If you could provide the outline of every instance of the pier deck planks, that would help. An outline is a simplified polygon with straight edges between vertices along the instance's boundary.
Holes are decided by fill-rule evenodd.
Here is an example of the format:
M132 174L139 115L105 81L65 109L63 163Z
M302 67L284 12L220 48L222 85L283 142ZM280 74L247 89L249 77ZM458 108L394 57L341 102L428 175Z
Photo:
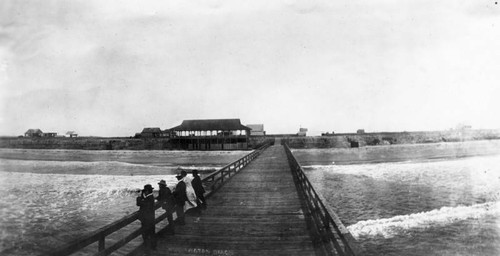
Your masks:
M176 234L172 236L166 236L158 240L158 248L151 255L316 255L307 227L304 215L301 209L301 204L283 146L277 145L267 149L255 160L237 174L208 200L208 208L199 216L186 216L186 226L176 226Z

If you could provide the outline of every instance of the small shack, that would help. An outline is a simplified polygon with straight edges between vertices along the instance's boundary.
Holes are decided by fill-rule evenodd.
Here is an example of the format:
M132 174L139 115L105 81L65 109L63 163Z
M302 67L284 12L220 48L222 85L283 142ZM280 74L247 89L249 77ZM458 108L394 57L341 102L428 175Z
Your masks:
M26 131L24 135L26 137L41 137L43 136L43 132L39 129L30 129Z
M202 120L185 120L178 126L169 129L172 135L171 141L174 148L178 149L193 150L244 150L248 149L248 137L250 133L250 128L241 124L240 119L206 119Z
M162 130L160 128L156 127L152 128L144 128L142 132L141 133L141 137L144 138L157 138L162 136Z
M247 124L246 126L250 128L250 136L265 136L266 134L266 132L264 130L264 125L262 124Z
M68 131L67 133L66 131L66 136L69 136L70 138L74 137L78 137L78 134L74 131Z
M55 137L57 136L57 132L45 132L47 133L43 133L43 137Z
M300 128L298 134L297 132L297 136L306 136L308 129L306 128Z

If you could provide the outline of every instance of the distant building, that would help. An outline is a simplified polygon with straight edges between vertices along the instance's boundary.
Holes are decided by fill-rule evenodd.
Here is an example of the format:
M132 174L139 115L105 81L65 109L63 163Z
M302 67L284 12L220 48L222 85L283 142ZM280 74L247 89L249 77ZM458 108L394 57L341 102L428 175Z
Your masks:
M359 141L358 141L355 139L351 137L347 137L347 141L350 143L350 147L353 148L359 148L360 146L360 145Z
M67 133L66 131L66 136L68 136L72 138L73 137L78 137L78 134L74 131L68 131Z
M26 131L24 135L26 137L41 137L43 136L43 132L39 129L30 129Z
M55 132L46 132L48 133L43 133L43 137L56 137L57 135L57 133Z
M240 119L206 119L204 120L185 120L178 126L169 129L171 134L175 134L171 140L175 148L179 149L198 150L235 150L248 149L248 136L250 133L250 128L241 124Z
M161 137L163 132L162 131L160 128L155 127L153 128L144 128L142 132L141 133L141 137L144 138L156 138Z
M266 134L264 130L264 125L262 124L247 124L246 126L250 128L250 136L265 136Z
M162 137L167 137L169 138L174 137L176 136L176 132L174 131L169 130L171 129L166 129L162 131Z
M321 136L335 136L333 135L335 134L333 130L331 133L327 132L326 133L322 133Z
M306 128L300 128L298 133L296 134L299 136L306 136L308 129Z
M359 134L364 134L365 132L365 130L363 129L358 129L356 133Z

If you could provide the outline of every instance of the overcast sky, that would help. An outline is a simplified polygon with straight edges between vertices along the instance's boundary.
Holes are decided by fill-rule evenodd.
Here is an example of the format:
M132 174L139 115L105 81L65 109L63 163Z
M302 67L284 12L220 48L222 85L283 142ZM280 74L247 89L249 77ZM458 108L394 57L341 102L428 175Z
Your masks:
M0 8L0 135L21 135L30 127L60 133L73 129L82 135L113 136L130 136L146 127L170 128L187 119L240 118L243 124L263 123L268 133L295 133L300 126L309 128L312 134L329 131L352 132L362 127L367 131L408 131L449 129L462 122L477 128L500 128L500 6L489 0L452 1L388 0L272 1L215 1L209 0L181 1L39 1L1 0Z

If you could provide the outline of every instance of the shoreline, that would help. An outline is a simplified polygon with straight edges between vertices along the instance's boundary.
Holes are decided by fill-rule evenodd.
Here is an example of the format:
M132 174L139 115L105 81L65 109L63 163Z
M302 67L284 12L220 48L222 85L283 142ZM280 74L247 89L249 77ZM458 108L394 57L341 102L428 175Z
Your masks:
M420 162L459 159L469 157L487 156L500 154L500 140L482 140L478 141L448 142L417 144L402 144L371 146L356 148L307 148L291 149L303 166L318 165L344 165L369 164L414 161ZM138 165L143 165L151 167L171 169L181 166L186 167L202 165L206 167L219 166L224 163L247 153L247 151L196 151L142 150L106 151L59 149L12 149L0 148L0 160L31 161L73 162L92 163L110 163Z
M277 134L261 136L248 136L248 149L255 148L270 140L280 140L288 143L291 148L353 148L370 146L393 145L428 144L445 142L450 143L468 141L496 140L500 142L500 129L453 129L455 130L400 132L344 133L330 134L322 136L299 136L296 134ZM176 150L175 143L169 137L149 138L115 137L77 137L73 138L65 137L18 137L0 136L0 148L37 149L56 149L89 150L121 151L132 150L153 150L157 151L172 150Z
M417 158L409 160L402 160L396 159L380 161L371 161L343 162L339 163L337 162L333 164L328 164L306 165L301 166L304 168L312 168L320 166L332 166L337 165L337 166L360 165L380 164L391 163L424 163L444 161L449 161L462 160L467 158L486 157L491 157L500 156L500 152L499 154L485 154L471 155L455 157L448 157L422 158Z
M292 151L299 161L302 166L321 165L344 165L367 164L403 162L411 161L418 162L447 160L460 159L470 157L474 157L500 155L500 141L470 141L466 142L449 142L426 144L405 144L356 148L308 149L293 149Z

